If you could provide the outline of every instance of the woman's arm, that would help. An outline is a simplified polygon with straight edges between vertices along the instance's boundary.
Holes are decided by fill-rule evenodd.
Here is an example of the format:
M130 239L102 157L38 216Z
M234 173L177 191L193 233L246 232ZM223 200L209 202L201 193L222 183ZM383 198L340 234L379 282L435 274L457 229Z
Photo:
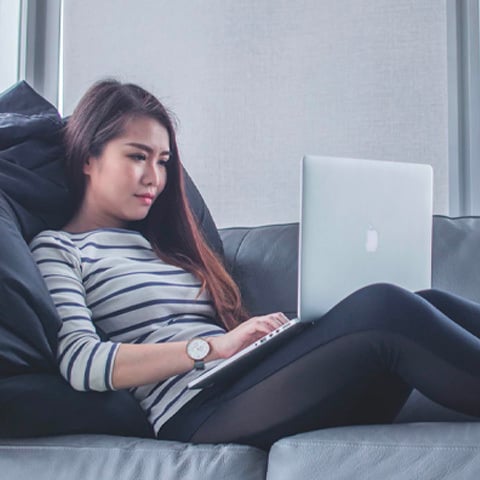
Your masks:
M101 340L92 321L91 312L86 303L86 295L81 273L80 252L67 238L60 238L50 235L42 235L33 240L30 246L32 253L43 276L62 322L58 337L57 357L60 371L66 380L77 390L85 391L92 390L100 391L133 387L162 381L172 376L187 372L193 368L193 361L186 353L186 342L171 342L155 344L127 344ZM211 351L204 361L227 358L288 320L283 314L271 314L266 316L254 317L226 334L209 338Z
M178 374L191 370L194 362L186 353L186 342L169 342L160 344L121 344L117 352L113 369L112 382L115 389L127 388L161 381ZM208 338L212 350L205 359L206 362L222 358L227 358L289 320L283 313L278 312L269 315L253 317L226 334Z
M31 242L30 247L32 254L43 277L62 323L57 338L57 361L61 375L77 390L84 391L92 390L101 391L114 389L112 382L112 373L114 360L120 344L114 342L101 340L91 319L91 312L85 302L85 290L81 274L80 253L73 243L67 238L55 232L46 232L39 235Z
M162 381L170 377L183 373L193 369L194 363L189 357L186 352L187 341L184 342L171 342L155 344L121 344L117 352L114 364L112 376L112 384L115 389L128 388ZM204 361L214 360L220 357L213 350Z

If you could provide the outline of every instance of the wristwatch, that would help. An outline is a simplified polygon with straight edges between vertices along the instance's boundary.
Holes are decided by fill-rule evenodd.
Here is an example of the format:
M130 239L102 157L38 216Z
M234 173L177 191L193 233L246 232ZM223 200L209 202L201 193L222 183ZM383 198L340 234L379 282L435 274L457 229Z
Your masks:
M211 347L208 341L200 337L196 337L189 340L186 346L186 352L189 357L194 361L194 368L197 370L204 370L205 366L204 360L211 351Z

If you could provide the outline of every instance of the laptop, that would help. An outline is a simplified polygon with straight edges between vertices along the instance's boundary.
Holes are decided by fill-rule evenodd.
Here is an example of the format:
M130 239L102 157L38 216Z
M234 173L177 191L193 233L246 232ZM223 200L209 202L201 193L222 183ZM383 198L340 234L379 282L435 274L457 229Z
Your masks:
M431 288L431 257L433 190L433 170L431 165L397 162L306 155L301 162L301 201L299 241L298 296L297 317L225 360L208 369L188 384L188 388L201 388L232 380L313 321L321 321L321 317L345 297L362 287L373 283L384 282L395 284L411 291Z

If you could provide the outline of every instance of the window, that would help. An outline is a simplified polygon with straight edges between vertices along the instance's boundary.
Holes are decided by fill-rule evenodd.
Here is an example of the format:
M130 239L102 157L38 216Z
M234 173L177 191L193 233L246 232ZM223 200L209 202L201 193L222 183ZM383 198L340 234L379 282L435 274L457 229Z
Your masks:
M0 0L0 91L4 91L19 80L20 52L20 35L21 5L21 0Z
M37 91L53 104L58 106L60 49L61 12L62 0L0 0L0 92L23 78Z
M450 216L471 215L480 215L480 33L479 0L447 0L447 18L449 109L449 164Z

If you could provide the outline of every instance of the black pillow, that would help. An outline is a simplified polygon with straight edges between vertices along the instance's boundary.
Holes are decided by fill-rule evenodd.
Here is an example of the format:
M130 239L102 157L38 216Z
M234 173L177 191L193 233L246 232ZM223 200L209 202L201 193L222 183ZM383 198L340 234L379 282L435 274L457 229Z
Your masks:
M63 175L61 134L64 123L55 108L39 95L26 82L20 82L0 97L0 436L33 436L66 433L104 433L152 437L153 431L139 405L128 391L104 392L78 392L71 388L59 374L55 358L57 335L61 322L44 282L30 253L27 242L42 229L61 227L67 221L71 204ZM222 254L222 243L208 209L190 177L186 174L186 188L190 203L206 237L213 249Z
M0 96L0 190L7 194L24 238L28 241L41 230L49 228L59 228L66 223L71 213L71 204L63 169L63 161L62 130L66 121L61 118L56 108L34 91L25 81L22 81ZM182 166L185 180L185 188L189 204L210 247L223 259L223 245L210 212L201 195L186 171Z
M0 377L39 371L52 371L56 370L54 353L56 346L56 336L61 323L45 284L15 221L15 216L5 196L0 191Z
M91 392L77 392L58 374L37 373L14 376L0 379L0 437L27 437L51 435L88 433L105 434L154 438L153 429L136 401L127 391Z

